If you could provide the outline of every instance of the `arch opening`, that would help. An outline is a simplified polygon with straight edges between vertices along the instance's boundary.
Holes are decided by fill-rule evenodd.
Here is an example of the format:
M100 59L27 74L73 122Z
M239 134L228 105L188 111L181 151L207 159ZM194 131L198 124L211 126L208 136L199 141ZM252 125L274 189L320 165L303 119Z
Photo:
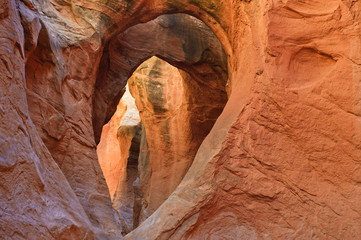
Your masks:
M190 15L177 13L162 15L146 23L139 24L132 27L110 39L104 50L99 65L93 100L93 125L95 140L97 144L99 142L102 126L108 122L115 111L118 102L124 92L123 90L128 79L140 64L152 56L156 56L181 69L187 72L195 78L215 88L224 88L228 80L228 66L227 55L224 50L222 45L216 36L206 24L197 18Z
M97 151L99 159L112 199L113 206L119 213L124 234L130 232L153 213L170 195L182 180L190 166L200 145L221 113L227 101L226 85L228 78L227 57L218 39L208 27L200 20L187 14L171 14L161 16L149 22L133 26L110 40L101 60L96 85L93 121L95 136L99 135L96 129L98 125L104 125ZM131 95L135 98L134 102L140 113L140 120L129 125L121 124L125 115L124 99ZM109 149L103 141L110 133L118 151L117 158L104 156ZM108 130L113 124L113 131ZM98 121L103 118L103 123ZM133 154L133 160L129 156ZM136 170L134 164L138 165Z

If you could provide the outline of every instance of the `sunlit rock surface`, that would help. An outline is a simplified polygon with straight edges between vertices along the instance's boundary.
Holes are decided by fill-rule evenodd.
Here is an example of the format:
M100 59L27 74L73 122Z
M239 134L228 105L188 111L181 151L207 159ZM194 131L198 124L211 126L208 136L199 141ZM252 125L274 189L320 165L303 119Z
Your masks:
M126 233L133 229L133 214L134 196L133 183L137 177L138 167L138 160L141 134L142 130L140 120L139 112L135 104L135 100L131 95L127 86L124 94L117 107L116 111L111 119L107 124L103 126L101 140L97 147L97 152L101 168L108 186L113 206L120 215L120 219L122 226L122 231ZM133 140L135 136L138 136L138 142Z
M119 142L117 135L119 126L124 126L130 126L129 127L138 125L140 122L139 112L136 106L133 98L130 94L128 87L117 107L116 111L109 122L103 126L101 140L97 146L97 153L99 162L109 189L111 199L113 199L118 183L118 181L120 174L122 163L127 160L128 156L122 156L126 153L129 154L129 146L123 146L123 144Z

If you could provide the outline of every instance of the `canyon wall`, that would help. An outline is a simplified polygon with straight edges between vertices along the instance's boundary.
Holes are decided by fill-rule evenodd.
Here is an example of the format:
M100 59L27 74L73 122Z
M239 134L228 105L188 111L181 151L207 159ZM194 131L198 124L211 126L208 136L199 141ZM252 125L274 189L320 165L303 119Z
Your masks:
M34 11L34 7L29 1L26 6L23 2L3 1L1 5L0 24L0 36L1 40L0 51L0 109L0 172L0 186L1 190L0 205L0 234L2 239L94 239L94 234L98 230L92 226L89 218L66 177L43 142L29 113L29 105L27 101L25 71L25 64L31 51L35 49L41 25L38 16ZM53 132L49 134L57 137L57 130L63 130L61 124L51 124L62 120L61 114L54 114L53 121L47 121L48 126L43 126Z
M190 14L202 20L210 27L222 44L228 61L227 104L210 133L202 143L189 170L178 187L157 210L125 239L310 239L357 239L361 232L359 217L361 210L358 201L360 197L361 121L360 80L361 76L360 31L361 5L360 1L338 0L276 1L262 0L232 1L205 0L103 1L64 1L10 0L1 3L0 18L0 169L1 173L0 234L6 239L69 239L120 238L121 223L112 207L106 183L96 157L96 144L99 140L102 126L109 120L116 108L127 80L136 67L145 60L140 54L129 61L129 68L119 69L123 77L105 77L110 71L108 56L114 52L111 46L117 46L129 27L151 20L162 14L180 12ZM178 66L189 73L198 73L184 62ZM222 81L214 81L198 82L208 87ZM214 65L219 58L208 57Z

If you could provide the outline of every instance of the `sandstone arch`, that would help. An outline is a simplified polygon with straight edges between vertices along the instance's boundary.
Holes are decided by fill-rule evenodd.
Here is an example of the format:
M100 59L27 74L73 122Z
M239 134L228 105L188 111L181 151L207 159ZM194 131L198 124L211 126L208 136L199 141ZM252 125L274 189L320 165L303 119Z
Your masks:
M106 48L100 63L102 69L98 72L93 101L93 124L96 141L99 141L99 132L103 124L107 121L114 111L115 107L118 102L121 95L120 91L125 87L126 82L135 69L143 62L152 56L157 56L176 66L189 72L194 76L215 88L222 89L228 80L228 74L227 57L219 41L208 28L200 21L188 15L179 14L181 15L163 15L155 20L144 24L140 24L130 28L113 39Z
M132 8L129 1L113 2L91 1L20 1L10 0L1 4L0 87L0 126L1 144L0 151L1 189L5 192L0 199L0 230L2 235L11 238L41 237L45 239L62 238L93 238L93 233L99 237L105 236L104 229L94 227L64 175L41 139L30 116L25 87L25 65L27 57L24 42L36 42L37 31L30 27L38 19L49 34L49 41L60 68L50 74L60 77L65 109L64 119L68 119L72 153L64 152L64 158L87 159L87 166L93 170L91 179L98 177L101 191L84 200L93 203L108 199L104 182L96 169L95 142L92 126L92 95L96 77L95 69L100 60L105 41L134 24L152 19L161 14L187 11L203 20L213 29L207 16L212 16L229 40L231 52L229 59L230 85L232 90L226 107L210 134L203 143L190 170L179 188L161 208L128 238L174 239L203 237L206 229L228 218L227 231L260 239L307 238L332 238L355 239L360 235L359 215L360 177L360 77L360 3L356 1L334 0L324 9L325 1L265 1L261 0L243 1L137 1ZM311 72L317 72L317 65L312 63L313 55L332 64L321 64L317 79L313 75L301 84L293 77L288 67L294 62ZM51 103L51 94L43 94L44 102ZM76 72L79 66L88 65L83 73ZM221 227L213 231L215 235L222 236ZM116 230L107 232L110 237L116 237ZM80 179L88 175L79 171ZM35 34L24 34L26 28Z
M98 235L104 235L103 230L117 234L117 217L112 211L109 199L98 163L97 163L89 125L89 114L96 112L96 108L92 111L82 103L75 108L82 106L82 111L77 113L72 109L71 105L78 105L84 97L89 98L92 90L87 85L87 74L91 70L95 74L97 69L91 67L89 63L94 58L88 53L83 51L84 46L74 46L69 49L65 49L62 53L51 51L58 45L49 38L51 31L43 24L38 46L30 55L26 67L28 91L28 98L31 116L47 146L77 195L92 223L97 229ZM95 83L95 96L89 99L95 104L102 102L96 97L109 94L112 104L118 100L127 77L135 67L140 64L143 59L155 55L161 56L176 65L192 73L192 77L187 77L188 81L194 79L204 86L208 86L207 92L218 97L220 102L226 102L224 86L227 81L227 65L226 56L219 42L205 25L195 18L182 16L174 17L170 15L164 17L161 21L165 30L158 31L165 36L164 42L169 37L176 41L176 44L163 53L159 52L162 48L154 49L149 45L149 50L139 57L137 51L133 57L136 61L128 66L129 70L117 68L123 63L115 60L115 65L110 71L110 75L107 71L98 73L98 79ZM172 28L178 24L184 25L180 28L198 28L202 31L193 30L196 35L183 35L189 39L183 40L179 30L172 33ZM137 45L127 46L129 40L121 40L127 37L126 33L109 45L113 48L125 43L127 49L137 49ZM129 29L129 35L144 34L140 37L150 37L138 30L146 29L150 26L145 25L135 30ZM195 52L186 51L185 46L196 43L195 49L200 48ZM54 69L45 68L41 62L48 62ZM130 58L114 50L113 54L119 54L118 58ZM220 113L222 107L215 105L213 109ZM163 55L168 52L173 51L176 56ZM49 88L45 82L50 82L55 87ZM116 71L122 72L120 76L113 76ZM109 61L103 56L100 63ZM76 69L75 66L86 64L80 69ZM40 97L36 92L44 93ZM62 126L54 131L55 126ZM88 152L86 160L84 153ZM67 72L67 68L74 69ZM27 73L38 74L33 76ZM161 26L159 22L154 25ZM58 100L53 100L56 95ZM104 107L109 107L107 103ZM170 23L174 24L167 27Z
M154 132L150 127L161 123L154 123L149 126L149 121L160 120L160 115L153 120L149 117L143 116L146 121L145 130L150 132L149 146L150 156L148 169L144 169L140 180L147 205L142 211L143 217L148 217L169 195L179 183L188 169L199 146L212 127L215 121L221 112L227 100L225 87L228 76L226 55L223 50L221 45L208 27L202 22L193 17L183 14L174 14L172 15L163 15L152 21L132 27L112 40L104 53L100 64L101 68L97 78L94 102L93 126L97 129L97 124L103 125L100 119L105 117L107 112L106 108L111 111L113 105L117 104L127 80L134 69L146 59L154 55L164 59L181 69L182 74L174 75L184 86L184 93L181 86L179 90L184 99L178 99L185 102L181 106L183 113L183 126L178 129L173 129L176 125L173 119L171 129L163 129L173 134L178 131L185 134L179 133L178 137L183 140L176 143L174 137L169 146L169 154L156 149L155 144L159 147L166 147L157 142L163 131ZM110 176L114 177L114 172L119 172L116 166L104 172L107 182L114 186L113 180L109 180ZM170 71L171 69L151 60L154 67L162 67ZM182 144L183 150L176 150L174 144ZM165 74L160 71L150 71L149 74ZM166 81L161 83L165 90L169 89ZM168 170L162 170L162 166L168 161ZM172 156L171 151L175 154L181 154L177 157ZM146 96L137 100L146 100ZM154 111L154 115L161 114ZM163 155L158 157L154 153ZM122 164L118 162L119 169ZM113 186L110 194L114 192ZM182 124L179 118L178 124ZM162 184L162 180L168 183ZM155 93L149 92L150 96ZM168 154L169 159L165 160Z

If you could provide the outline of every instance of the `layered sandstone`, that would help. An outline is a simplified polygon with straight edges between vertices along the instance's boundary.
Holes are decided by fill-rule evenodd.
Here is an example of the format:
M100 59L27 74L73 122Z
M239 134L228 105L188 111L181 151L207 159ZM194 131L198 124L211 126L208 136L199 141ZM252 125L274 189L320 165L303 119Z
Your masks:
M26 97L25 63L30 53L35 47L37 43L41 26L38 14L30 2L25 3L12 1L2 1L0 15L0 37L1 41L0 48L0 123L0 186L1 190L0 205L0 236L5 239L70 239L93 239L96 232L74 191L42 140L34 124L35 121L30 118L29 107ZM55 124L56 128L51 127L52 123L62 122L62 115L54 111L53 121L49 120L48 125L43 127L49 129L50 135L59 136L57 131L62 132L62 124ZM50 91L55 90L46 83Z
M183 98L184 94L183 80L178 69L163 61L155 57L153 57L142 64L128 81L132 95L134 96L141 116L147 143L142 145L148 149L149 153L144 155L145 158L138 159L141 163L139 170L139 174L142 193L144 199L139 219L144 220L148 217L164 202L179 183L184 176L194 158L195 152L190 146L191 142L189 127L189 120L188 111L184 111L184 103Z
M114 112L128 77L143 60L140 56L124 70L124 78L102 77L108 69L104 64L112 42L131 26L151 20L162 14L180 12L189 13L201 19L212 29L224 48L228 59L228 102L210 133L202 143L187 174L175 191L154 213L124 239L209 239L213 238L280 239L290 238L307 239L357 239L361 231L359 218L361 139L360 75L361 70L360 39L361 2L344 0L274 1L261 0L241 1L219 0L94 1L20 1L10 0L1 3L0 18L0 168L1 174L0 231L3 238L22 239L32 238L49 239L119 238L120 226L112 209L107 187L96 156L96 143L100 136L101 129ZM197 71L184 67L190 74Z

